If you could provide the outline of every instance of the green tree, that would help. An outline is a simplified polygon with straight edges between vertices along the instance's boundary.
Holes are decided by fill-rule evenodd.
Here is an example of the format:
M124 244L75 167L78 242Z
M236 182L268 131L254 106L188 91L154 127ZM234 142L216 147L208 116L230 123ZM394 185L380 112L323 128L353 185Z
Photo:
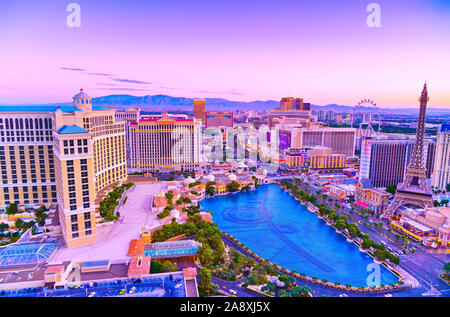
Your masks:
M6 214L14 214L18 212L18 207L17 203L13 203L9 204L6 208Z
M213 263L213 253L211 248L208 244L204 243L199 247L198 252L199 258L202 265L209 266Z
M162 265L162 269L161 267L162 272L172 272L179 271L179 268L170 261L165 261Z
M165 194L166 200L167 198L167 202L170 206L172 204L172 200L174 196L174 194L170 192L169 192Z
M23 220L19 218L19 219L16 220L14 226L16 227L14 228L20 229L24 228L25 224Z
M228 192L235 192L239 191L240 187L239 183L235 181L232 181L232 182L226 185L226 188Z
M207 269L203 268L201 268L199 272L199 282L198 287L203 290L207 292L209 292L212 288L213 287L211 279L211 274Z
M150 272L153 273L161 273L162 271L162 264L159 262L155 261L151 261L151 265Z
M215 192L215 187L212 185L210 185L206 187L205 191L208 195L213 196L214 196Z
M445 272L445 278L448 279L449 279L449 277L448 273L450 270L450 262L446 262L443 267L443 268Z
M4 232L5 230L9 228L9 225L6 223L0 223L0 232Z
M391 186L387 186L386 189L387 192L393 194L395 194L397 189L397 185L393 185Z

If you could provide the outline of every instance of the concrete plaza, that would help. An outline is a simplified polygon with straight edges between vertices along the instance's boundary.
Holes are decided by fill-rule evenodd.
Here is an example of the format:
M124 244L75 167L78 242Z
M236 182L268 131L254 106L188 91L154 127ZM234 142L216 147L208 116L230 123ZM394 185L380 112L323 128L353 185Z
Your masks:
M122 220L111 224L104 224L97 228L97 242L93 244L83 246L69 249L65 246L58 249L50 262L53 263L61 263L64 261L71 260L76 262L102 260L120 261L127 258L127 254L130 240L138 238L143 226L146 225L152 228L157 227L160 223L156 215L150 212L152 200L155 194L165 190L167 184L163 183L144 183L136 185L126 192L127 199L126 203L121 205L119 209Z

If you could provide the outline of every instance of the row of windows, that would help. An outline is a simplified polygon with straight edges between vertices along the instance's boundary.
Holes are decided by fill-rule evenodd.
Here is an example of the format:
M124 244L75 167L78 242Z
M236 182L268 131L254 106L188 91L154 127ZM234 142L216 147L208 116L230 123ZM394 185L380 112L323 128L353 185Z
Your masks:
M24 118L26 119L19 118L11 119L13 118L6 119L0 118L0 127L2 127L4 122L4 124L6 129L34 129L52 129L52 119L48 118L41 119L35 118L34 120L32 119Z

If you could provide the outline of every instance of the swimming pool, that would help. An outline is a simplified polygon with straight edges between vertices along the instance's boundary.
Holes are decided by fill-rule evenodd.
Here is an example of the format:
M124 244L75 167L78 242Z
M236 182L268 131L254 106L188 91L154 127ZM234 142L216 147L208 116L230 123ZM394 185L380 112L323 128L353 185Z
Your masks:
M314 213L309 212L306 207L296 200L276 184L262 185L255 191L244 192L222 196L217 196L203 200L199 204L206 210L211 210L214 221L222 231L229 233L258 255L288 269L334 283L349 284L353 286L368 286L367 279L370 274L373 282L374 272L368 265L375 262L368 254L361 252L356 245L347 241L345 236L337 233L333 227L328 225ZM379 265L379 278L380 284L396 283L399 279L383 266Z

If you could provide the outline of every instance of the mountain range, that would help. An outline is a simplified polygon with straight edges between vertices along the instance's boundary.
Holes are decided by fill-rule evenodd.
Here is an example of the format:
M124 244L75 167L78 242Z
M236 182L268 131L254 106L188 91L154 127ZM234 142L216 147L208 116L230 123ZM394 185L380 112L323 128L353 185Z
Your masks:
M192 106L194 98L178 97L174 97L166 95L154 95L138 96L119 94L121 95L110 95L92 98L93 105L109 105L119 109L125 109L131 107L138 107L143 111L159 111L163 110L172 111L192 111ZM238 101L232 101L220 98L205 98L206 109L210 111L230 110L234 110L238 109L259 111L277 109L280 103L274 100L244 102ZM354 106L331 104L323 106L311 104L311 109L316 110L322 109L327 110L332 110L338 113L353 113ZM379 108L381 113L390 114L400 114L413 115L418 114L418 108L383 108ZM446 115L450 115L450 109L446 108L427 108L427 114L433 116ZM53 105L57 104L62 106L67 105L72 105L71 101L63 103L53 103L44 105ZM371 108L361 106L361 110L366 110Z

